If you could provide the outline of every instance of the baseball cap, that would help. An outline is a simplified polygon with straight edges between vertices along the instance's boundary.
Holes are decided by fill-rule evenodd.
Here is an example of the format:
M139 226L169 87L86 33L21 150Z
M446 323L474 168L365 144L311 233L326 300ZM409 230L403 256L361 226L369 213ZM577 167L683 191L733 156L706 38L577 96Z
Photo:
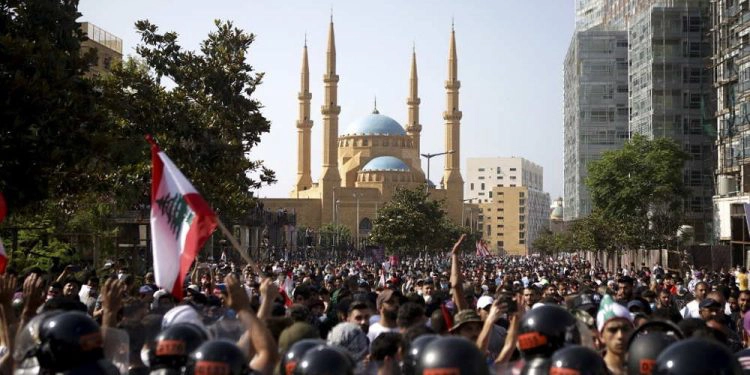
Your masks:
M699 307L699 308L703 309L704 308L720 308L721 304L717 301L711 298L707 298L700 302Z
M383 291L378 294L376 301L376 307L378 311L379 311L383 303L389 300L393 297L399 297L401 293L397 294L396 290L390 289L384 289Z
M480 297L477 301L477 308L482 309L486 308L487 306L491 306L494 301L494 297L485 295Z

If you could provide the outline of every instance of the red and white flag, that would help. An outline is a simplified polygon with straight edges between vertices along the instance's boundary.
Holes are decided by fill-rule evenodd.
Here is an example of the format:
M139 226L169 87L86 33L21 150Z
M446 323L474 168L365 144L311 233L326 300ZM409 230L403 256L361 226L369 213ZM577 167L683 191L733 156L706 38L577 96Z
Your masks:
M8 258L3 245L2 239L0 239L0 275L5 273L8 261ZM3 221L7 213L7 207L6 202L2 193L0 193L0 223Z
M490 254L486 244L481 240L477 240L476 245L476 256L479 257L486 257L490 256Z
M155 280L157 285L171 292L176 298L181 299L183 295L183 285L184 279L197 254L215 229L217 225L216 215L198 192L164 152L160 151L154 139L147 135L147 140L151 143L152 163L152 179L151 212L150 216Z

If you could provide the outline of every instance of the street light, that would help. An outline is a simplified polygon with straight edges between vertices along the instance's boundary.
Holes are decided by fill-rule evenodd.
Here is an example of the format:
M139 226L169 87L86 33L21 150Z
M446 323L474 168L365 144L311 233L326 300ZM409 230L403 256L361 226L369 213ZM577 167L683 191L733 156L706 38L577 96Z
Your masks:
M353 196L356 200L356 248L358 252L360 249L360 234L359 229L360 225L359 206L359 199L364 195L361 193L353 193Z
M438 156L454 153L454 150L450 150L446 152L436 153L432 153L419 154L423 157L427 159L427 170L426 183L425 181L426 187L426 192L429 192L430 172L430 162L431 158Z

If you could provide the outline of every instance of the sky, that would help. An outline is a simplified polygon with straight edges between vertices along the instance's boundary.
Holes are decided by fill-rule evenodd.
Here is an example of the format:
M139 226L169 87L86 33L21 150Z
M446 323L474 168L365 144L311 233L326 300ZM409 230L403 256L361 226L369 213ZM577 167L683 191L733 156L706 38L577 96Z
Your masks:
M321 171L323 119L320 114L328 25L332 13L335 29L339 81L340 133L355 120L372 112L374 96L380 113L392 117L402 125L406 123L409 76L412 47L416 50L418 67L422 153L445 152L443 111L445 107L445 89L450 31L453 22L456 34L460 88L462 174L466 180L466 159L470 157L523 157L544 167L544 189L554 198L563 195L563 62L574 28L574 2L570 0L408 0L383 0L379 1L339 0L327 1L293 0L272 1L242 0L201 1L189 0L80 0L81 21L88 21L123 39L123 55L136 55L135 48L141 40L133 27L137 20L148 19L163 32L174 31L179 35L178 41L183 48L195 50L214 28L214 19L227 20L256 37L248 53L249 64L266 76L254 95L263 105L262 113L271 121L271 131L262 136L260 145L252 150L249 158L263 160L266 166L276 171L278 182L255 193L260 197L288 197L296 178L296 125L302 51L306 34L309 57L313 123L311 169L313 181L317 181ZM442 157L434 157L430 165L432 181L440 181L444 162Z

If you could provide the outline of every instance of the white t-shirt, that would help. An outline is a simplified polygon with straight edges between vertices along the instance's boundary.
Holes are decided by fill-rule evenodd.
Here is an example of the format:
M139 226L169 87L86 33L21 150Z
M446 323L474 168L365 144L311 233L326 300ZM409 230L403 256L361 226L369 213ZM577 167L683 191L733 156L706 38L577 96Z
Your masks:
M369 325L368 332L367 336L371 344L380 334L388 332L399 332L399 327L389 328L385 327L379 322Z
M697 300L692 300L692 301L685 305L685 307L680 312L684 319L685 318L700 318L699 311L699 304Z

